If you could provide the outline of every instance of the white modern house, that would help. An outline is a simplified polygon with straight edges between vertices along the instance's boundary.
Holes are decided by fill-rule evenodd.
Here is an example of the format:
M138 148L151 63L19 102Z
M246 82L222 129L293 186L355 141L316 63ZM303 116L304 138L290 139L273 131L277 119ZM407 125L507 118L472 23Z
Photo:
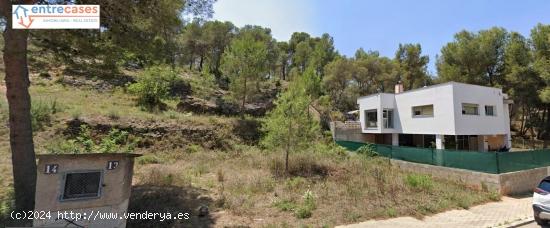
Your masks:
M513 103L501 89L454 82L449 82L403 92L403 87L401 83L395 85L395 93L379 93L358 98L359 112L361 131L369 142L381 144L388 144L398 146L433 147L440 149L474 150L479 151L493 151L511 147L510 123L509 114L509 106Z

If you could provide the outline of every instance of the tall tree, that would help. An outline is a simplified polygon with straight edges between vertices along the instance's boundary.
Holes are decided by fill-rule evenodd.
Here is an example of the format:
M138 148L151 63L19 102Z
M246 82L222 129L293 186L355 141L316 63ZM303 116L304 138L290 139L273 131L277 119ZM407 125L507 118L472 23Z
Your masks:
M509 35L507 31L501 28L495 27L488 30L483 30L475 33L464 31L455 34L455 40L444 46L441 51L441 55L437 61L437 66L439 77L444 81L457 81L474 84L493 86L502 84L504 76L504 51Z
M278 58L278 65L280 74L280 78L283 80L287 80L287 76L289 71L290 66L290 62L291 56L289 44L286 42L282 41L277 43L277 50L279 51Z
M505 80L506 81L504 89L514 100L520 112L519 117L520 125L518 131L518 135L525 135L528 129L533 129L538 121L537 107L541 105L538 93L542 88L544 83L533 68L533 55L527 39L520 34L513 31L510 35L510 41L506 47L504 56Z
M358 90L358 96L379 92L384 92L393 87L393 86L397 81L394 74L395 64L388 58L384 57L380 57L379 53L375 51L370 51L366 52L361 48L356 51L354 62L355 69L352 77Z
M182 31L185 23L185 18L195 18L199 20L211 17L213 0L169 0L147 1L120 0L116 1L106 0L81 0L77 4L101 4L100 30L38 30L32 31L34 44L53 53L64 62L71 63L71 67L81 70L97 69L102 70L116 70L117 66L128 63L142 65L149 65L163 63L174 65L179 53L177 48L179 35ZM68 4L72 4L76 1L65 0L63 1L54 1ZM53 1L40 1L48 3Z
M429 79L427 72L427 65L429 61L429 57L426 55L422 55L421 51L422 52L420 44L399 44L398 50L396 52L395 59L398 65L399 72L400 78L404 84L407 90L413 89L422 86L426 84Z
M230 43L232 39L236 32L236 27L230 22L210 21L203 24L204 32L203 36L207 44L208 53L207 56L209 68L210 73L214 74L218 78L222 76L222 73L220 69L222 56L226 48Z
M540 91L540 97L544 103L550 103L550 25L545 25L539 24L531 30L531 39L533 44L534 54L534 64L536 68L537 72L539 72L541 77L544 81L546 85L544 89Z
M322 80L323 80L323 85L325 90L330 97L334 104L336 109L342 111L347 111L351 110L355 108L355 101L352 96L347 96L352 78L355 69L352 61L348 59L344 58L337 58L325 67L325 75Z
M540 136L544 139L550 139L550 25L545 25L539 24L531 30L531 38L533 46L534 58L534 66L536 71L540 76L543 82L543 88L539 92L539 96L541 100L544 104L541 108L543 111L542 122L544 123L543 132Z
M17 30L11 28L12 20L12 4L34 4L34 1L29 0L25 1L20 1L0 0L0 9L2 16L7 22L4 31L4 51L3 55L5 71L6 92L9 108L10 144L12 159L12 165L14 185L15 203L15 211L34 211L35 188L36 180L36 164L34 147L32 133L30 108L31 106L31 98L28 89L30 84L27 63L27 50L28 30ZM26 220L22 219L15 222L19 225L25 226L32 225L32 220Z
M313 52L310 58L312 59L309 62L310 66L313 67L318 75L324 75L324 66L330 62L336 57L337 53L335 50L333 38L329 34L325 33L319 39L318 38L314 44Z
M269 71L269 49L266 43L256 37L257 34L251 33L242 33L237 38L233 39L227 52L224 53L222 67L225 73L229 76L230 82L230 88L235 98L241 102L241 115L244 115L244 109L250 94L253 90L252 86L266 77Z

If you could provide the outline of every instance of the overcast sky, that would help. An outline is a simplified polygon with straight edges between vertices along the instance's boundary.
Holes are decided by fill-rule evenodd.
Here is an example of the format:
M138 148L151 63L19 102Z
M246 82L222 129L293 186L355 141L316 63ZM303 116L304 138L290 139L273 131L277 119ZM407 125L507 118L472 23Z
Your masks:
M214 6L214 19L231 21L239 27L248 24L259 25L271 28L274 37L278 40L288 40L292 33L296 31L302 31L317 36L327 32L334 37L336 47L340 53L349 56L353 55L358 48L362 47L366 50L378 50L383 56L393 57L399 43L421 43L424 52L430 56L429 70L435 74L435 58L443 45L452 40L455 33L464 29L472 31L476 31L494 26L499 26L511 31L516 31L528 36L531 29L538 23L550 24L550 0L542 0L410 0L299 0L219 0Z

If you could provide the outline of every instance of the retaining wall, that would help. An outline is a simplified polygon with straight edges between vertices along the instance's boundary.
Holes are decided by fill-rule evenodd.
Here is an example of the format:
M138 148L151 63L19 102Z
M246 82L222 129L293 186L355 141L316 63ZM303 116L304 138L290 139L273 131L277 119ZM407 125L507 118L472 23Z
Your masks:
M463 182L464 183L469 186L479 189L487 188L488 190L500 192L503 195L513 195L527 193L531 192L543 178L549 175L549 167L544 167L507 173L499 174L493 174L454 168L444 167L410 162L399 160L391 159L391 164L397 166L402 170L429 175L436 178L440 178Z

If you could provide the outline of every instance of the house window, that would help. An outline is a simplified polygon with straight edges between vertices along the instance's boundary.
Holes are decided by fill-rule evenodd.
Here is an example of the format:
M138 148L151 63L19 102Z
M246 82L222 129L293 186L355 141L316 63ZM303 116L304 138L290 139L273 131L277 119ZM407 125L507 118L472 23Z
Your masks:
M83 199L96 198L100 196L100 192L102 175L102 171L90 171L86 172L74 172L65 174L64 179L63 193L60 200L72 200Z
M384 109L383 112L383 124L384 128L392 128L394 127L393 122L393 109Z
M488 116L496 116L495 107L496 106L486 105L485 108L485 115Z
M462 103L462 114L465 115L479 115L478 105L476 104L474 104Z
M422 106L413 106L412 109L413 117L433 117L434 113L433 105L424 105Z
M365 127L368 128L377 128L377 110L375 109L373 110L365 110Z

